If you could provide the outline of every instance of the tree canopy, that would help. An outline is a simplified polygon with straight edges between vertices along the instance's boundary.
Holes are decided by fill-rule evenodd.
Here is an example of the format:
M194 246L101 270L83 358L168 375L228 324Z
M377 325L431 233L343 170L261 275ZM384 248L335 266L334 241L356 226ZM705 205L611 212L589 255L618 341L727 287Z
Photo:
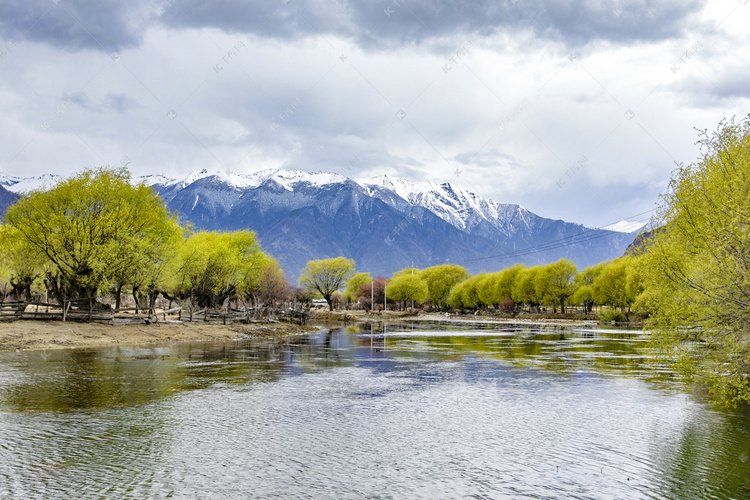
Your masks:
M393 278L388 284L388 294L393 300L400 301L414 301L418 303L424 302L428 295L428 285L421 277L421 271L413 268L406 268L394 274Z
M329 310L333 310L332 295L346 284L347 280L354 276L356 269L354 261L343 257L338 257L330 259L309 261L303 270L299 279L299 283L309 290L317 292L325 299L329 306Z
M655 218L656 225L665 228L655 234L645 251L643 284L646 288L647 300L638 301L647 305L653 314L650 326L654 329L654 337L667 352L679 357L686 372L700 374L712 383L708 385L724 400L729 402L750 401L750 254L750 130L750 117L740 120L723 121L715 132L702 131L700 139L703 154L695 164L679 167L674 173L667 192L662 195L662 203ZM688 349L683 340L699 340L702 349Z
M447 305L451 290L456 284L469 278L469 272L464 268L454 264L445 264L430 267L421 271L420 276L423 281L427 284L429 297L433 305L440 307Z
M356 274L351 278L347 280L346 287L344 294L348 302L352 302L362 296L361 290L363 286L368 285L368 287L373 280L369 273L360 272Z
M539 302L554 306L559 305L563 314L567 300L574 292L574 280L577 271L575 266L571 261L564 259L540 268L535 278L534 286Z
M209 232L201 232L191 235L181 247L176 259L176 279L172 287L174 295L185 297L189 297L201 307L219 307L228 298L246 298L254 292L260 292L260 277L269 264L272 268L277 267L272 259L262 252L254 232L246 230L229 233ZM274 272L266 269L265 273Z
M48 191L35 191L9 208L6 215L7 224L15 230L14 235L21 241L48 258L47 280L60 298L90 297L117 277L123 277L164 257L164 246L180 235L182 231L175 216L169 213L154 191L143 183L133 186L127 169L96 168L86 170L63 181Z

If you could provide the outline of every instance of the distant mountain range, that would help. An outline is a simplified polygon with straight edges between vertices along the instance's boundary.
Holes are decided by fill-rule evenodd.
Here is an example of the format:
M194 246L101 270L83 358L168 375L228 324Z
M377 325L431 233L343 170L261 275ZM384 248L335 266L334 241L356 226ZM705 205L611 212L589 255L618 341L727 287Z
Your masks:
M605 229L594 229L567 222L540 217L518 205L498 203L448 183L418 182L386 176L355 180L337 174L279 170L269 170L247 175L201 170L179 180L157 175L139 178L154 188L170 208L197 229L220 230L253 229L258 235L263 247L279 260L290 281L295 282L308 260L342 256L356 260L358 270L387 275L411 265L422 268L445 263L457 263L474 273L498 270L516 263L534 265L568 258L580 268L621 256L634 238L637 227L622 222ZM54 175L36 178L0 178L0 186L16 194L54 184L58 179Z

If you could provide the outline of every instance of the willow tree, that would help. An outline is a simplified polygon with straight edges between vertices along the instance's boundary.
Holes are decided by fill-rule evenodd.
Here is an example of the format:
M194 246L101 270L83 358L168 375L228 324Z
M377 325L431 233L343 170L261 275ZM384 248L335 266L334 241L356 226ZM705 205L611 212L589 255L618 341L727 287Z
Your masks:
M481 274L462 281L455 285L451 290L448 299L448 304L452 307L459 309L475 309L482 305L479 295L479 289L486 276L485 274Z
M517 264L501 271L498 278L495 282L495 287L494 294L496 302L499 303L506 299L512 299L515 283L524 268L523 264Z
M270 257L263 252L254 232L245 230L227 233L201 231L190 236L181 247L176 260L176 269L171 288L175 296L196 302L199 307L219 307L228 299L245 299L260 290L260 280L264 267L271 264Z
M116 276L126 275L129 270L141 268L162 257L165 251L164 245L179 229L176 216L172 215L154 191L143 182L133 186L128 169L95 168L86 170L60 182L53 189L35 191L9 208L6 215L7 223L18 231L18 237L48 259L47 280L60 300L96 296L97 292L111 283Z
M514 282L511 297L514 302L519 303L526 304L531 308L537 307L541 299L537 296L535 284L537 279L537 275L542 271L540 265L528 268L524 268L518 271L516 278Z
M388 285L388 294L393 300L400 301L411 301L419 303L423 303L426 299L428 295L428 287L426 282L422 280L420 270L412 268L407 268L395 273Z
M502 274L502 271L499 272L484 274L477 284L477 294L482 305L499 307L499 303L502 298L498 298L495 292L498 283Z
M565 306L568 299L575 291L574 280L577 272L576 267L572 262L566 259L560 259L559 261L543 266L535 277L534 283L536 295L541 302L554 306L559 305L561 313L565 314Z
M576 275L574 282L575 291L570 298L570 302L574 304L580 304L584 306L585 313L590 313L595 303L596 304L593 284L596 279L601 273L608 263L600 263L588 267Z
M337 257L330 259L309 261L303 270L299 279L299 283L306 288L311 291L319 293L327 302L330 311L333 310L332 295L345 286L347 280L354 276L356 271L354 260L341 257Z
M452 264L445 264L430 267L425 269L420 272L420 277L428 285L428 296L434 306L439 307L443 307L448 304L451 291L453 287L470 277L469 272L464 268L458 265Z
M6 262L4 261L3 254L3 250L7 245L4 239L0 239L0 303L4 302L5 299L9 292L9 283L11 276L11 274ZM4 226L0 225L0 230L1 232Z
M674 173L655 220L656 224L664 228L647 247L644 257L644 284L651 301L653 336L667 352L681 360L680 366L689 374L700 374L711 382L708 386L726 402L750 401L750 194L750 116L740 121L723 121L714 133L702 132L699 140L703 154L695 164L678 168ZM698 340L698 344L685 344L685 340Z
M0 229L0 287L4 287L0 299L4 299L8 289L3 286L8 283L16 299L20 299L23 294L27 300L31 300L32 287L38 284L38 280L44 275L46 260L44 254L40 253L37 248L30 245L14 227L4 224Z
M370 288L370 284L373 283L373 279L369 273L360 272L348 279L346 284L346 288L343 294L348 302L353 302L363 296L362 288L366 286Z

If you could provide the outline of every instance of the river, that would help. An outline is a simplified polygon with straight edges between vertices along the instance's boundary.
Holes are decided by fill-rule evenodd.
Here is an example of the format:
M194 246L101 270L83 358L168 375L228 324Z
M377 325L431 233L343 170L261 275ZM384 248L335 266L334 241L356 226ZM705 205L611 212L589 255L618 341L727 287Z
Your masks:
M435 498L750 499L750 412L745 408L726 410L713 405L654 359L643 332L596 327L406 323L335 328L283 345L243 341L0 353L0 498L135 498L329 498L394 499Z

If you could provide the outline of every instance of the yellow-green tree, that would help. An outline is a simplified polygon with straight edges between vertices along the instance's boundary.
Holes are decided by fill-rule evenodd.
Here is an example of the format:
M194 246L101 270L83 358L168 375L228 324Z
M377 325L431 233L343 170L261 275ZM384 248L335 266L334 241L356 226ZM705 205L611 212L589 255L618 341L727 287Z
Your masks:
M534 267L526 268L520 270L515 280L512 292L512 300L517 303L522 303L534 307L540 303L540 299L537 295L535 286L536 278L541 269L539 265Z
M408 268L397 272L388 283L388 296L394 300L399 301L413 301L419 303L423 303L426 299L428 295L428 288L427 284L421 277L421 273L418 269Z
M629 308L635 303L639 295L644 291L644 287L642 265L642 256L634 257L627 256L622 258L627 261L626 281L625 285L626 301Z
M534 283L536 294L540 302L555 306L559 304L561 313L565 313L565 305L567 300L574 293L574 279L576 275L576 267L571 261L564 259L560 259L559 261L543 266L537 274Z
M497 283L501 276L502 272L497 272L493 273L489 273L482 275L477 284L477 294L482 305L488 306L493 305L497 306L502 298L496 294Z
M486 275L481 274L460 282L452 288L449 295L448 302L451 307L462 309L475 309L482 305L482 301L479 297L479 288Z
M21 295L25 295L26 300L31 300L32 288L44 274L47 260L45 255L39 252L37 248L29 244L18 230L8 225L2 225L0 229L0 264L0 281L9 284L13 295L20 299Z
M369 273L357 273L347 281L345 290L343 294L349 304L359 299L361 295L361 290L364 286L369 285L373 280Z
M591 286L594 300L597 304L614 306L623 309L630 308L642 290L642 280L639 262L640 258L625 256L610 262L602 263L600 269Z
M575 292L570 296L570 303L583 305L586 313L592 312L592 308L595 303L594 296L593 284L606 265L606 263L600 263L589 267L577 274L574 281Z
M428 285L428 296L434 306L439 307L443 307L448 304L448 299L452 288L457 284L469 278L470 275L466 269L460 266L453 264L444 264L430 267L421 271L420 275L422 280Z
M60 299L83 297L92 297L126 269L143 265L164 255L165 234L170 234L178 228L176 216L169 213L154 191L143 183L132 185L129 172L125 169L96 168L86 170L63 181L48 191L35 191L9 208L6 215L7 223L17 230L23 240L49 260L47 279Z
M10 282L11 274L9 269L6 263L3 258L2 254L2 250L6 244L4 240L0 240L0 302L4 301L6 297L10 291Z
M174 295L183 298L189 298L201 307L220 307L227 298L246 298L257 290L264 265L269 265L268 257L261 249L255 233L251 231L246 230L228 233L212 232L199 232L190 236L180 248L172 285Z
M317 260L308 262L303 270L299 279L299 283L310 291L314 291L318 293L325 299L329 306L329 310L333 310L332 296L341 288L345 286L347 280L354 276L356 269L354 261L343 257L337 257L331 259Z
M494 296L497 303L501 302L505 299L513 299L513 290L516 282L521 272L525 267L521 264L517 264L505 269L500 272L499 276L495 282Z
M678 168L673 174L668 191L662 195L662 203L654 222L665 230L657 232L652 242L647 246L643 262L645 287L654 315L650 323L654 337L666 351L681 359L683 368L689 373L698 373L710 381L713 391L727 402L750 401L750 222L750 116L740 121L723 121L715 132L701 134L702 157L695 164ZM684 340L701 340L698 348L686 348Z

